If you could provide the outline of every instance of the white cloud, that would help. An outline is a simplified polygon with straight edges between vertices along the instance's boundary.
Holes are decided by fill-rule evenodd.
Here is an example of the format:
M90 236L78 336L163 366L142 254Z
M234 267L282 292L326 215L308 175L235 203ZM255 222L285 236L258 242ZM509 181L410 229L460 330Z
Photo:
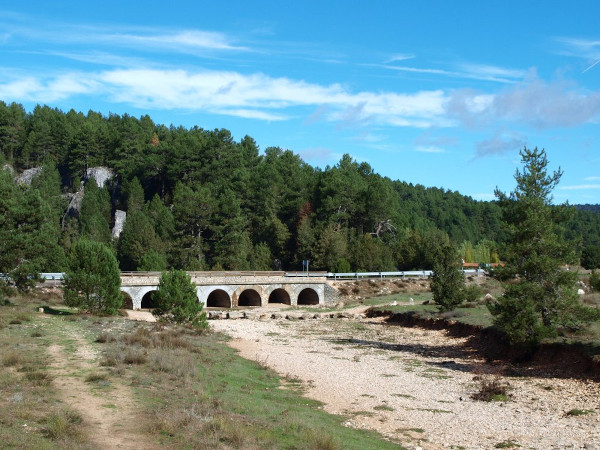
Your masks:
M113 34L101 32L91 37L92 40L122 47L140 47L146 49L168 49L180 52L191 52L197 50L225 50L248 51L246 47L233 45L230 38L226 35L222 33L199 30L187 30L179 32L163 32L143 34L144 33L119 33Z
M498 66L470 63L465 63L458 66L462 72L473 78L493 81L514 82L515 80L519 80L526 76L527 72L523 70L503 68Z
M229 71L200 71L122 68L95 73L72 72L37 77L16 73L4 74L4 80L0 77L0 94L3 99L17 101L51 102L78 95L92 95L146 109L158 109L199 111L272 121L284 120L306 114L306 108L317 108L316 112L308 120L322 120L355 126L367 124L416 127L447 126L451 123L444 117L446 97L442 90L408 93L382 92L352 92L340 84L323 85L282 77L275 78L261 73L247 74Z
M470 90L457 90L452 93L448 102L447 109L449 115L458 119L469 126L476 126L492 122L503 121L514 123L524 123L540 129L555 127L569 127L584 124L600 118L600 91L587 91L572 83L562 80L551 82L546 82L538 78L533 72L527 80L512 87L495 94L491 94Z
M414 149L418 152L425 153L444 153L445 151L443 148L434 146L418 146Z
M387 60L385 62L386 64L393 63L391 62L403 61L415 58L415 55L411 54L397 54L392 56Z
M352 93L337 83L327 86L286 78L275 78L262 74L245 75L237 72L207 71L193 73L182 70L157 70L153 69L135 70L122 69L103 72L99 77L116 101L132 104L138 107L175 109L204 110L221 113L236 112L250 116L250 109L263 110L263 118L270 120L282 120L286 116L275 112L297 107L316 106L319 114L311 116L313 120L320 118L325 120L346 123L360 123L365 122L401 126L430 126L434 124L444 125L444 95L442 91L426 91L408 94L363 92Z
M596 176L589 176L591 177L587 177L586 176L585 181L600 181L600 177Z
M288 120L293 117L305 117L308 124L318 121L336 122L342 126L361 127L366 125L421 128L442 127L455 127L461 123L473 127L486 126L490 123L528 124L540 128L574 126L600 119L600 91L590 92L563 81L545 82L533 75L527 81L495 93L467 90L457 90L449 93L440 89L407 93L386 91L370 91L352 92L349 88L338 83L326 85L283 77L272 77L262 73L245 74L233 71L199 70L168 70L157 68L125 68L99 72L68 72L35 76L8 70L0 76L0 97L6 100L19 101L54 102L78 95L95 96L140 108L197 111L270 121ZM480 142L478 151L480 155L503 152L507 147L521 147L523 138L509 136L496 136L493 140ZM442 148L434 143L422 142L422 149Z
M459 78L498 82L501 83L514 83L522 79L526 74L527 71L503 68L495 66L469 63L458 64L455 70L431 68L424 68L407 66L387 65L381 66L387 69L411 73L418 73L445 76L455 78Z
M146 52L163 51L201 55L214 52L250 51L250 49L236 43L236 39L225 33L215 31L195 29L175 29L163 27L152 27L114 26L109 28L100 26L80 25L58 22L32 16L18 16L10 20L0 19L0 25L5 33L0 34L0 41L32 41L51 45L56 51L56 46L63 46L71 48L83 46L87 49L94 49L99 52L101 48L122 49L138 49Z
M583 73L587 72L592 69L600 63L600 40L593 40L574 38L567 38L564 37L555 39L559 44L559 49L557 53L585 60L584 65Z
M255 119L269 121L281 121L286 120L290 117L284 115L268 113L266 112L248 109L236 109L233 108L229 109L225 109L214 111L223 115L227 115L244 118Z
M581 185L561 186L559 186L559 189L564 190L585 190L596 189L600 189L600 184L583 184Z
M43 89L42 83L34 77L23 77L16 80L9 81L4 83L0 83L0 98L8 100L27 101L35 100L36 94L39 94Z
M49 103L69 98L74 95L83 94L90 94L94 92L98 89L98 83L88 77L81 74L70 73L70 74L61 75L49 80L40 80L33 77L26 77L16 80L4 83L0 83L0 98L7 100L22 102L23 101L29 101L41 103Z
M600 57L600 40L595 40L576 38L561 37L554 39L559 45L558 53L561 54L581 58L592 59L596 59Z

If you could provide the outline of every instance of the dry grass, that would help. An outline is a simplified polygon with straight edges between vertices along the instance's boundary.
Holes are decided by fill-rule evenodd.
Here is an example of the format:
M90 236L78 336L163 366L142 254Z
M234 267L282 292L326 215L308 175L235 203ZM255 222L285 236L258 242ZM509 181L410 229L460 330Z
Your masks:
M100 343L105 343L116 342L117 338L112 334L107 332L101 332L97 337L95 341L95 342Z
M337 440L324 430L320 429L315 430L311 430L308 436L307 442L310 449L319 450L340 450L344 447Z
M122 355L121 359L123 363L128 364L145 364L148 360L147 353L139 349L133 348L128 348Z
M159 327L158 331L152 331L147 328L139 328L133 333L122 336L121 341L128 346L139 346L144 348L153 349L159 348L173 350L171 349L181 348L190 349L190 343L183 337L184 331L182 330L161 330Z
M85 379L85 382L91 383L98 382L104 382L108 381L108 376L104 373L95 372L88 374Z
M25 370L25 378L35 386L46 387L50 385L52 381L52 376L47 372L40 370L35 369Z
M81 440L82 435L82 431L81 427L83 420L80 414L73 410L68 408L66 408L50 414L46 417L44 430L44 434L52 440L57 441L73 440L77 441Z
M150 366L153 371L173 374L176 377L181 380L187 380L194 377L197 373L196 360L189 352L172 351L161 349L157 349L152 355L150 362Z
M15 350L9 350L2 355L2 365L6 367L17 366L22 364L24 360L22 353Z

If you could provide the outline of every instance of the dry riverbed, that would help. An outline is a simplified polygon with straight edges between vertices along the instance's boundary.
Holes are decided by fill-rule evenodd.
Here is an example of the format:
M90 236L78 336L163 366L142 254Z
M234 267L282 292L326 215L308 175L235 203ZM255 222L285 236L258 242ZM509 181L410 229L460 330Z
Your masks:
M600 448L600 387L599 383L567 379L523 377L502 377L501 381L510 383L510 400L505 402L485 402L473 400L470 396L480 388L481 379L492 380L500 368L487 363L465 350L464 339L447 336L446 332L387 325L380 319L241 320L211 320L211 328L232 335L231 345L240 351L242 356L270 367L286 377L303 380L307 396L322 402L326 411L347 416L347 426L374 429L385 435L399 438L408 448L492 448L513 443L524 448L546 449L561 448ZM577 409L584 415L568 415Z

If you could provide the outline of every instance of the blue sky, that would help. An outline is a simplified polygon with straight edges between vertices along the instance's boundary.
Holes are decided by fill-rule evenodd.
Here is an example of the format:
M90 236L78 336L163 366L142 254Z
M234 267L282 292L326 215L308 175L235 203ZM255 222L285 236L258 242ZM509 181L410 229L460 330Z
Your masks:
M560 166L565 173L554 193L555 202L600 203L600 3L595 1L493 2L465 1L312 1L134 2L0 1L0 100L22 103L29 112L38 103L62 109L135 115L148 114L156 123L229 129L236 140L250 134L262 149L273 145L292 150L314 166L335 165L344 153L370 164L378 174L416 184L441 187L483 200L492 199L495 186L506 192L514 189L514 176L522 146L545 148L553 170Z

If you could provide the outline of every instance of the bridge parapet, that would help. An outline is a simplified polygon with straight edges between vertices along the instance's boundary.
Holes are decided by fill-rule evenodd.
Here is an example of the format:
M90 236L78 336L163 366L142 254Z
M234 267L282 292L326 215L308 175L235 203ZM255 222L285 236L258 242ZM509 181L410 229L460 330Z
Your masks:
M327 277L287 277L284 272L186 272L190 275L192 283L198 286L202 286L218 284L250 285L254 284L258 285L267 284L318 284L327 282ZM142 286L158 285L161 274L160 272L122 272L121 277L122 286Z

